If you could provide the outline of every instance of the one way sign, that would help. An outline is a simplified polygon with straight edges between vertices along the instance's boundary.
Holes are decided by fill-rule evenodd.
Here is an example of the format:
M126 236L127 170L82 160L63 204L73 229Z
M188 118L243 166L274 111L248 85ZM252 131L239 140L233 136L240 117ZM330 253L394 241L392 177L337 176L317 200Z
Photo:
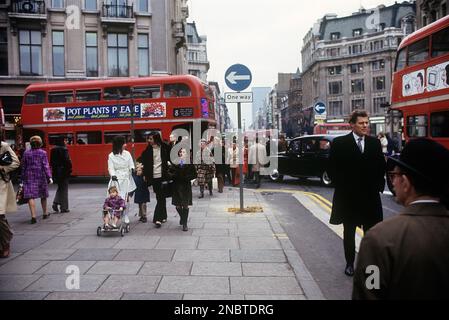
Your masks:
M235 91L242 91L249 87L251 83L252 79L252 75L250 69L245 66L241 64L236 64L227 69L225 75L225 79L227 86L231 89Z

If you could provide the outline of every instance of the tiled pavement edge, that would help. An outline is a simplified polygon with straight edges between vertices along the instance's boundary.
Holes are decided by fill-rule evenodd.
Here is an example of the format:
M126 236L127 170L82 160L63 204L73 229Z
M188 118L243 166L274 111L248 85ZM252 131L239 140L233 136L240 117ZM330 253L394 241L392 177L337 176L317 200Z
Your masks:
M264 213L239 214L228 213L226 208L239 206L239 189L227 188L223 194L214 193L212 198L197 199L198 189L194 188L194 205L191 210L188 233L181 231L177 214L168 198L168 222L160 229L155 229L152 224L139 224L134 216L136 205L131 208L131 232L122 237L114 235L97 237L95 231L100 222L100 209L105 192L103 185L70 185L71 213L54 215L47 220L38 219L38 224L30 225L28 207L20 206L19 212L7 215L15 232L11 258L0 260L0 299L130 299L219 300L324 299L323 295L279 223L271 206L255 190L245 190L245 206L256 205L264 207ZM66 271L69 265L76 265L81 273L80 290L68 290L65 285L68 275ZM155 203L153 193L148 212L153 213ZM54 191L52 187L49 200L53 199Z

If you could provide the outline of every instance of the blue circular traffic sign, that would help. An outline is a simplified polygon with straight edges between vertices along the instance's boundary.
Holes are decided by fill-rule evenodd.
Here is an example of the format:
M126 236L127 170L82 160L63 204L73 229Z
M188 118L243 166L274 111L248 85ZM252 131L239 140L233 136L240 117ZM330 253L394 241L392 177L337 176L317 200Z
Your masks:
M316 113L321 115L322 114L326 112L326 107L324 103L320 102L318 102L317 104L316 102L314 109Z
M249 87L252 81L252 75L250 69L245 66L241 64L236 64L227 69L225 76L225 80L226 84L231 90L238 91L242 91Z

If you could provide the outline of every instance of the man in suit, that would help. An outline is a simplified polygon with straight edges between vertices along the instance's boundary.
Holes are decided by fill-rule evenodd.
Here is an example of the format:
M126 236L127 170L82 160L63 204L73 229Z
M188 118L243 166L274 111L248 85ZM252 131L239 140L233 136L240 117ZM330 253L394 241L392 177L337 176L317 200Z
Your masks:
M399 159L389 158L387 167L393 171L388 172L388 177L392 182L396 195L397 201L405 206L402 213L379 224L372 228L362 240L354 278L353 299L411 299L415 300L432 299L449 299L449 211L444 205L445 201L449 200L449 150L436 142L425 138L411 140L405 147Z
M349 120L352 130L350 134L334 139L331 147L328 172L335 186L330 223L335 225L344 224L344 235L343 239L346 262L345 274L352 277L354 273L355 249L355 234L357 226L362 226L365 233L373 226L383 220L383 214L381 201L379 192L383 192L385 183L385 160L379 140L368 135L369 127L369 121L368 114L363 110L355 110L351 115Z

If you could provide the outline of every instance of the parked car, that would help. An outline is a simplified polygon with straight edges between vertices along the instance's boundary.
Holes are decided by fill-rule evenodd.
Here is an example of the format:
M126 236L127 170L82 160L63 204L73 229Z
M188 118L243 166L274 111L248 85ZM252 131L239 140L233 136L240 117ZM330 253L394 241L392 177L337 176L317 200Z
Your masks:
M338 135L311 135L309 136L304 136L292 139L286 152L281 152L277 154L278 164L278 168L273 170L270 176L271 180L276 181L282 181L284 175L300 178L320 177L322 185L330 186L332 182L326 171L331 146L334 138L338 137Z

